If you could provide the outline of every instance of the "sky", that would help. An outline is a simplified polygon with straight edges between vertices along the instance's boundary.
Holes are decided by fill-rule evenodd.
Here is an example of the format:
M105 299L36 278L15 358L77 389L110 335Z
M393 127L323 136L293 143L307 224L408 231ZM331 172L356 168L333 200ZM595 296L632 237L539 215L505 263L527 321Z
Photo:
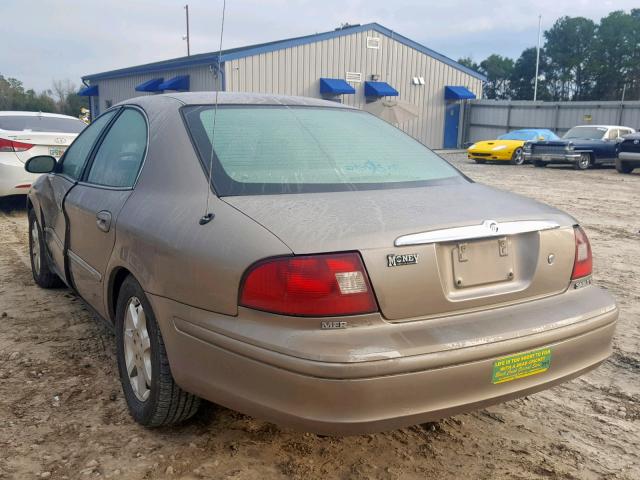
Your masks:
M53 81L68 79L79 86L83 75L186 55L184 4L189 3L191 54L216 51L219 46L222 0L104 0L100 1L58 0L0 0L3 21L0 36L0 74L21 80L26 87L41 91L51 87ZM517 58L524 48L537 45L538 14L542 15L542 30L550 27L560 16L583 16L597 20L614 10L628 10L639 6L638 0L478 0L419 1L400 0L227 0L223 42L224 49L332 30L343 23L358 24L376 22L453 59L469 56L478 62L493 53Z

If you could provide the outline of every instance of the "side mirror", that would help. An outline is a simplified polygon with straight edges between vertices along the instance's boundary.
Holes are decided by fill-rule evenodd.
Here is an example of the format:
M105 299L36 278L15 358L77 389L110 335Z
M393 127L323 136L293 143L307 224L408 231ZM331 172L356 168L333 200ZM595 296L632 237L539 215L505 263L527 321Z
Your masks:
M26 171L30 173L39 174L50 173L55 169L56 165L56 160L54 157L46 155L41 155L39 156L34 156L27 160L24 167Z
M545 137L541 136L537 137L537 140L540 141L544 141L545 139Z

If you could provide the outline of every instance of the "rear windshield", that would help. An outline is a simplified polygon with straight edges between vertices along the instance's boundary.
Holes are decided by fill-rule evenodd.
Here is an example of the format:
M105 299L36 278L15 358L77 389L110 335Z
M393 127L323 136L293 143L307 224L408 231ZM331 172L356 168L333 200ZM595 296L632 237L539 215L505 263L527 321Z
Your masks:
M6 130L19 131L44 132L75 133L80 133L87 124L78 119L41 116L29 116L11 115L9 116L0 116L0 129Z
M581 139L590 140L588 139L598 140L602 139L604 135L607 131L607 127L574 127L565 134L563 138L568 139Z
M249 106L219 106L216 119L212 178L215 189L220 196L379 189L412 187L466 181L453 167L416 140L389 124L366 112L336 108ZM209 105L185 108L185 119L206 172L211 161L211 153L214 107Z

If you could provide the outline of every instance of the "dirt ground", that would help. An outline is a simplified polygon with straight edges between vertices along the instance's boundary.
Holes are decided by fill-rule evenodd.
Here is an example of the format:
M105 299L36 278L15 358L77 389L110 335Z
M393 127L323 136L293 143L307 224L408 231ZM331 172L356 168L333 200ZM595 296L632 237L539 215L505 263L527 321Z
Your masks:
M266 480L273 478L394 478L640 479L640 174L622 175L609 168L578 172L565 168L538 168L472 164L461 153L445 156L475 180L541 200L572 213L584 226L593 244L595 282L615 294L621 310L612 357L598 369L581 378L541 393L477 412L398 431L340 439L293 432L208 403L193 421L176 428L148 430L133 423L128 415L117 376L113 335L84 308L82 302L67 290L43 290L34 285L28 264L26 216L22 200L0 202L0 479L55 478L217 478Z

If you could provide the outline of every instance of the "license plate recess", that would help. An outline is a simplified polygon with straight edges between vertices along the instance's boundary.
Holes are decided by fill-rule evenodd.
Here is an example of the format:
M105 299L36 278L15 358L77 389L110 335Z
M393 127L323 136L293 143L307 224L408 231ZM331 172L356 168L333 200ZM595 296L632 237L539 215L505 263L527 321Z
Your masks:
M514 257L508 236L491 239L457 243L452 250L453 280L456 288L465 288L487 284L514 280Z

